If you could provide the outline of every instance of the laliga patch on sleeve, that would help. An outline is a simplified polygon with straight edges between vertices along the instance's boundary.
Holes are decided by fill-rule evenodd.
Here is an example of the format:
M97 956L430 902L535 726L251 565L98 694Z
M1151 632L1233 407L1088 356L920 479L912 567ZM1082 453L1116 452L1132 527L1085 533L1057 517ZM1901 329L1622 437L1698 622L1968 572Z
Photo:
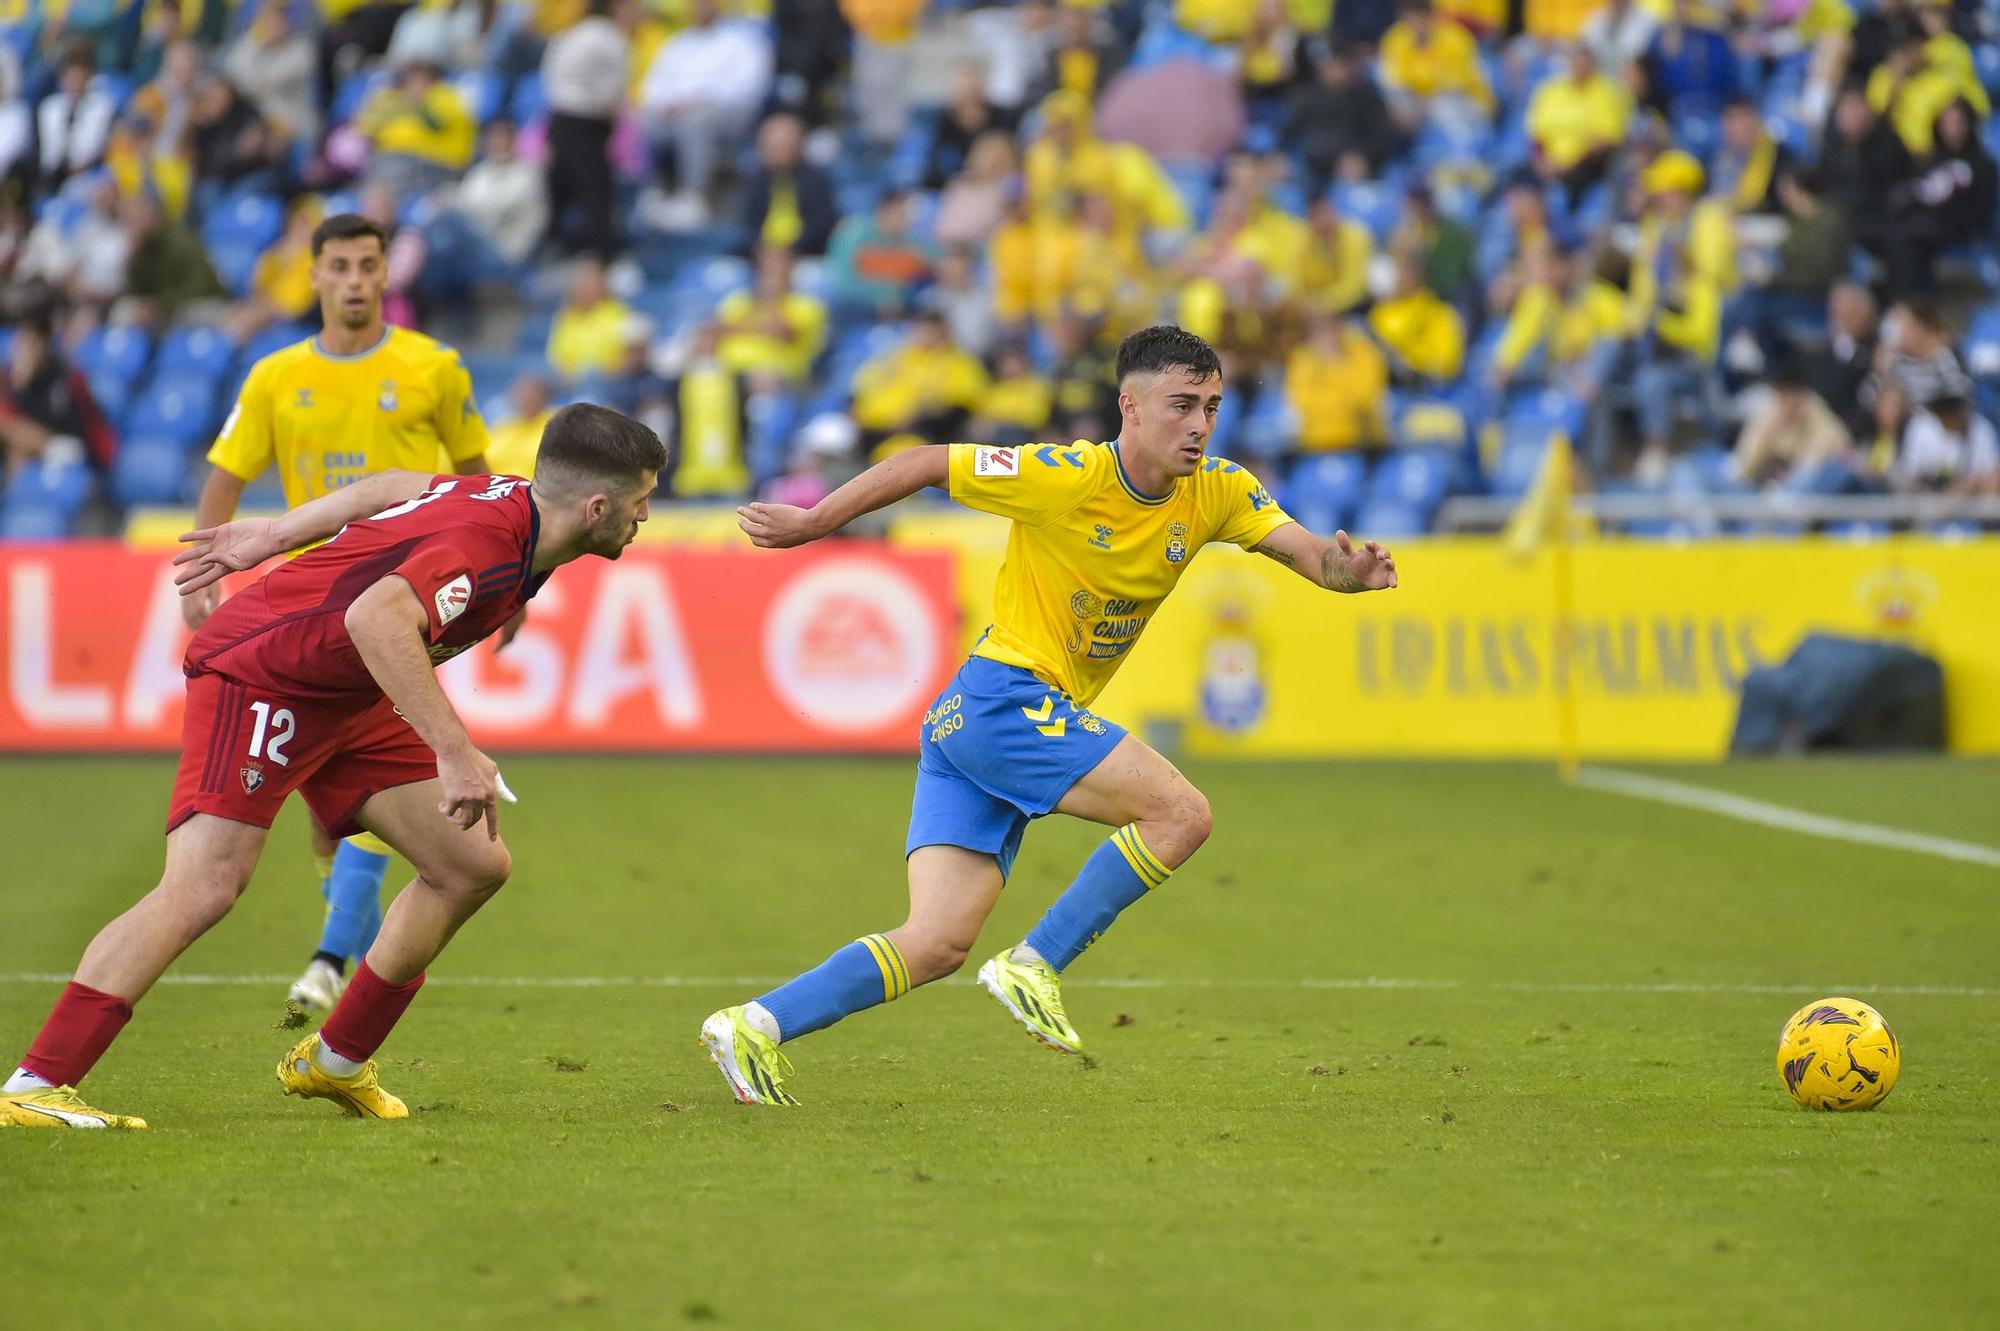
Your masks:
M439 627L447 626L463 613L470 603L471 595L471 581L469 575L462 574L437 590L434 597Z
M1019 474L1018 452L1015 448L981 446L976 448L974 460L974 476L979 477L1013 477Z

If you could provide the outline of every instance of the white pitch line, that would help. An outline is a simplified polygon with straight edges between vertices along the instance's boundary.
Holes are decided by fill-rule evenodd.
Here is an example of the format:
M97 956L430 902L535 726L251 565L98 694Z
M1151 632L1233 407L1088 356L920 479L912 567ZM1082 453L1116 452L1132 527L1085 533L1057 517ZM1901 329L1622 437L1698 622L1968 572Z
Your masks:
M1828 993L1985 998L2000 997L2000 987L1856 984L1786 984L1734 982L1654 982L1419 979L1370 976L1330 978L1072 978L1066 982L1075 987L1129 989L1487 991L1530 994L1674 994L1725 995L1818 994ZM426 984L451 987L517 989L638 988L764 988L780 983L787 977L765 976L704 977L684 976L441 976L431 977ZM162 985L192 987L284 987L295 977L288 975L169 973L159 981ZM62 984L71 977L53 972L0 973L0 984Z
M1591 789L1703 811L1754 824L1837 841L1894 849L1992 868L2000 868L2000 848L1818 814L1682 782L1610 769L1584 768L1576 776L1576 784Z

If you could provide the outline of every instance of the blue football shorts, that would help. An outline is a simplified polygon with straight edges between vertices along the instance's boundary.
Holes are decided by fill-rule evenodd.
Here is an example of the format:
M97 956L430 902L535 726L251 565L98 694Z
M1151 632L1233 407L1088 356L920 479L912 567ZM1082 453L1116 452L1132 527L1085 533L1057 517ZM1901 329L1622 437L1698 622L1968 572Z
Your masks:
M1028 822L1052 811L1071 787L1110 754L1127 733L1125 728L1099 717L1026 669L972 656L925 713L920 733L920 758L905 856L926 845L952 844L996 857L1004 878L1010 871Z

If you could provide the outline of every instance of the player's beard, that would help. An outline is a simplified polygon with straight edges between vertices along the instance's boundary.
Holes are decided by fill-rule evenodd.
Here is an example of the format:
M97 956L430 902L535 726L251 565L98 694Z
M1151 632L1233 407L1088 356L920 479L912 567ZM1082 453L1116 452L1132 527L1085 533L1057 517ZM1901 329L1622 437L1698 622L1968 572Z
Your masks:
M590 529L590 544L595 553L604 558L612 560L618 559L636 532L630 519L608 513Z

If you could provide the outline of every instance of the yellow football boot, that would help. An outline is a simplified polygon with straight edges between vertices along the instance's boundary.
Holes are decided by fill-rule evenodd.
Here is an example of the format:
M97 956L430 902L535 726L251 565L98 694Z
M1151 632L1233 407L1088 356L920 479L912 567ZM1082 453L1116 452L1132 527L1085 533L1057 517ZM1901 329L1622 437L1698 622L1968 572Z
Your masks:
M1010 948L982 964L975 981L998 1001L1033 1038L1058 1052L1081 1054L1081 1038L1069 1022L1062 1003L1059 974L1044 960L1016 962Z
M0 1094L0 1127L65 1127L83 1129L146 1129L145 1119L108 1113L85 1104L72 1086L47 1088Z
M410 1115L405 1103L378 1086L375 1061L369 1060L353 1077L337 1078L323 1070L312 1056L319 1048L319 1035L315 1033L304 1038L287 1053L277 1067L277 1074L286 1095L331 1099L343 1113L352 1117L384 1119L403 1119Z
M783 1088L794 1069L775 1041L746 1021L743 1006L727 1008L712 1015L702 1025L699 1042L728 1082L737 1100L742 1104L796 1105L800 1102Z

